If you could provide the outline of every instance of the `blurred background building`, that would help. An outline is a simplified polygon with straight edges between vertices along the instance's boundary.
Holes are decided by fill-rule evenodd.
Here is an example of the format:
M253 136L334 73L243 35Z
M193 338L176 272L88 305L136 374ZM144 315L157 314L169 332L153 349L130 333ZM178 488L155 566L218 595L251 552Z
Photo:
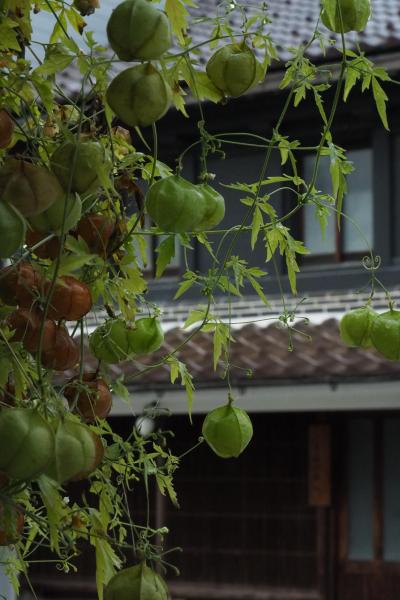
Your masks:
M390 134L384 132L369 92L353 91L347 103L340 106L333 130L335 143L345 147L357 170L349 176L344 209L360 226L364 237L345 219L339 232L333 216L323 241L313 209L304 210L289 223L298 239L302 239L313 254L303 257L298 278L299 299L304 299L296 313L296 328L307 335L293 331L293 352L288 351L288 332L269 320L280 315L282 307L272 266L263 286L271 307L267 308L249 286L230 308L224 298L217 301L216 312L227 320L231 314L234 336L232 382L238 403L253 415L255 435L251 445L239 459L226 461L216 458L205 445L184 459L175 479L181 510L174 509L166 498L158 496L153 519L171 528L166 547L181 546L184 552L174 557L182 576L168 578L174 600L397 600L400 596L400 424L399 363L387 361L374 351L345 348L338 335L338 319L348 309L363 305L368 296L368 273L360 263L370 244L382 260L379 277L397 301L400 296L400 98L397 85L388 83ZM178 455L188 449L200 434L204 413L226 400L226 387L219 372L212 371L212 334L199 334L180 354L193 373L197 389L192 426L187 417L185 392L178 386L170 384L168 368L153 370L131 387L132 407L117 400L111 418L120 433L130 430L136 416L153 403L171 409L174 416L161 418L158 424L175 431L174 449ZM263 84L249 93L222 106L209 103L205 106L207 129L213 133L245 131L269 137L287 94L279 90L283 64L273 64ZM365 32L358 36L362 49L396 79L400 71L400 2L396 0L373 0L373 17ZM236 193L219 185L236 181L257 182L264 156L263 149L229 146L224 161L217 155L210 157L208 167L228 205L224 228L238 222L245 210ZM307 40L319 14L319 0L271 0L272 34L284 59L289 57L288 48ZM30 574L39 598L86 600L96 598L92 559L83 557L79 575L64 575L48 566L34 565ZM163 350L173 348L185 337L181 327L191 309L200 302L193 292L174 302L172 298L183 266L179 253L165 280L150 283L152 297L161 303L167 335ZM198 138L196 125L199 117L195 103L188 105L189 120L172 110L159 124L160 158L172 166L178 153ZM289 111L282 133L309 146L318 143L322 123L315 107L307 100ZM260 241L251 252L248 236L243 235L234 251L252 265L265 267L265 249ZM87 20L100 42L105 42L105 23L113 3L103 0L101 8ZM206 271L211 266L205 249L197 244L190 256L192 270ZM198 154L191 153L185 163L186 176L195 180L199 172ZM317 63L338 61L334 49L325 56L313 45L309 57ZM292 199L283 192L275 195L274 206L283 214L290 210ZM310 179L314 156L305 152L301 158L300 171ZM330 190L328 165L322 161L317 187ZM196 15L214 13L217 1L200 0ZM63 83L73 94L80 85L73 67ZM289 292L285 262L278 257L278 268L285 292ZM384 291L376 292L374 308L385 311L387 304ZM115 368L115 375L133 373L138 367L134 362ZM268 176L281 173L280 158L276 152ZM35 16L45 32L47 15ZM140 515L141 503L139 491L135 512ZM299 302L288 297L289 311ZM333 96L328 93L324 103L329 107ZM192 35L204 35L202 24Z

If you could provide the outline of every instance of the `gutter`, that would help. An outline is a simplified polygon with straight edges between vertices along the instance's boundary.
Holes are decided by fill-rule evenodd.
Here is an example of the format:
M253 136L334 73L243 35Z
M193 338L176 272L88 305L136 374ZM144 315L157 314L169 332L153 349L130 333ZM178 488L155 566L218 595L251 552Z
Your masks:
M251 413L271 413L328 412L400 410L399 381L363 381L355 382L323 383L272 386L268 385L241 387L233 387L233 394L239 405ZM147 408L152 406L169 411L176 415L187 415L187 396L183 389L151 389L132 392L128 403L115 396L111 416L138 416ZM203 414L227 402L227 388L211 387L195 390L192 414Z

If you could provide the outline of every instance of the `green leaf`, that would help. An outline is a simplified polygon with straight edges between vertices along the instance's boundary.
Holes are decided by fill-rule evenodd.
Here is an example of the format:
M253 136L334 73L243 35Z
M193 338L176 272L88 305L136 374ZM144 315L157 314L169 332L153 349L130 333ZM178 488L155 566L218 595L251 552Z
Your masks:
M254 249L256 243L258 238L259 232L261 228L264 224L263 217L261 211L259 207L256 207L253 216L251 235L251 248Z
M188 22L189 14L182 1L180 0L166 0L165 6L165 10L171 23L172 29L176 35L179 42L182 46L185 42L185 35L188 28ZM185 1L191 6L196 6L191 2Z
M47 512L48 525L49 529L50 545L51 549L59 553L60 551L59 536L59 532L61 528L61 522L65 519L67 511L59 492L57 483L45 475L41 475L37 480L45 508Z
M251 275L247 274L248 281L249 281L255 291L262 301L266 306L269 306L269 303L264 293L260 283L253 277Z
M16 32L14 29L18 27L18 23L7 17L3 17L0 24L0 49L9 50L7 49L13 50L20 51L20 45L18 41L18 37Z
M206 314L204 310L195 309L190 312L183 326L184 330L185 329L196 323L199 323L204 320L204 318Z
M343 98L345 102L346 102L350 93L352 89L359 80L361 76L360 71L356 68L351 66L354 63L349 63L347 67Z
M121 566L121 560L115 553L113 549L107 540L106 533L101 515L97 510L91 509L89 514L92 526L90 532L90 542L95 547L96 565L96 583L99 600L103 600L104 587L115 573Z
M170 235L161 242L158 246L156 251L158 255L156 261L156 278L161 277L167 267L175 256L175 235Z
M35 73L45 77L62 71L68 67L71 63L74 58L74 56L69 53L63 52L61 44L55 44L57 45L50 46L47 55L45 59L41 65L35 69Z
M92 254L82 254L78 255L63 255L61 258L58 274L61 275L67 275L79 270L84 266L92 263L101 261L100 257ZM55 265L53 265L54 270Z
M322 119L325 125L327 125L328 124L328 120L323 106L323 102L321 96L315 88L313 88L314 97L316 105L318 109Z
M179 376L181 380L181 383L185 388L187 396L188 408L188 412L190 420L192 420L191 416L192 412L193 398L194 390L195 390L191 375L188 370L185 364L178 360L174 355L168 358L168 363L170 367L170 375L171 383L175 383L175 382Z
M372 85L373 95L378 112L385 129L389 131L389 127L387 118L386 105L388 98L385 92L375 77L372 77Z
M220 359L222 352L227 353L228 343L230 339L230 331L229 326L221 322L215 324L215 329L213 339L213 360L214 372L217 368L219 359Z
M196 279L196 277L194 273L190 273L190 278L187 279L180 284L176 293L174 297L174 301L175 300L179 298L195 283ZM185 276L189 276L188 272L187 274L186 272Z

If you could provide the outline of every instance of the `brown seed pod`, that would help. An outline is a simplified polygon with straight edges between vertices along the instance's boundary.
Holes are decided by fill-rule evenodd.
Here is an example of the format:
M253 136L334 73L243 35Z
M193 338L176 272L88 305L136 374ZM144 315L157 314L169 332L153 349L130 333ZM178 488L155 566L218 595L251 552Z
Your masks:
M20 308L9 315L7 319L7 323L10 329L14 330L12 341L19 341L23 343L25 349L29 352L33 353L38 351L39 347L42 318L42 313L37 310L31 310ZM56 342L56 337L57 327L54 321L46 318L43 328L42 347L43 351L51 350Z
M7 507L2 503L0 506L0 546L7 546L16 543L19 539L23 531L25 519L21 508L12 506Z
M91 292L88 286L84 283L71 276L62 276L57 282L54 287L48 311L48 317L58 320L64 319L67 320L79 320L90 311L92 304ZM49 293L51 282L45 283L45 295Z
M6 110L2 109L0 112L0 148L3 149L7 148L11 142L14 129L14 123Z
M6 267L0 270L0 298L7 304L12 306L17 304L21 307L27 308L31 307L34 301L39 296L42 287L43 279L40 273L28 262L20 262L19 265Z
M52 348L42 352L41 359L42 365L46 368L58 371L64 371L74 367L77 363L79 359L79 349L75 341L70 337L66 328L62 327L58 327L56 331L56 337L55 342Z
M76 235L84 240L92 253L96 253L104 257L107 253L107 248L111 237L115 228L115 223L112 218L101 214L86 214L79 222L76 229Z
M77 377L69 381L64 390L64 394L67 399L70 406L76 412L87 422L93 422L96 417L101 418L106 418L111 409L112 403L112 395L104 379L98 377L96 373L84 373L82 384Z
M46 242L42 244L37 248L33 251L36 256L43 259L48 259L55 260L58 256L60 245L60 240L58 237L54 237ZM48 234L32 230L28 230L26 236L26 242L29 247L31 247L35 245L48 236Z

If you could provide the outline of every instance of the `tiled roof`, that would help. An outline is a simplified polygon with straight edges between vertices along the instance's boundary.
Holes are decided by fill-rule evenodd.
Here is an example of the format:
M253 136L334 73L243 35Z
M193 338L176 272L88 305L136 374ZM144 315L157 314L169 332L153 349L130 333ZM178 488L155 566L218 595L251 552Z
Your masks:
M400 362L388 361L372 349L368 350L348 347L341 341L338 331L338 320L329 319L317 325L298 323L292 333L293 351L289 351L289 342L288 331L281 326L273 325L262 327L252 324L233 331L235 342L231 346L232 384L241 385L310 382L323 382L377 378L390 379L400 379ZM189 332L176 327L166 333L165 342L160 350L150 356L143 357L138 361L129 361L116 365L109 365L110 374L114 377L124 374L136 386L170 388L169 368L164 365L146 372L138 377L139 372L148 365L155 364L163 356L174 349L187 338ZM215 373L213 366L213 339L211 333L199 333L183 347L178 356L188 367L193 376L196 387L226 384L221 380L222 364ZM96 368L97 364L92 357L86 356L87 367Z
M319 15L320 0L269 0L268 4L270 17L274 23L265 27L266 33L270 33L282 60L287 60L290 56L289 48L308 40ZM349 46L353 46L357 40L365 51L376 53L400 47L400 0L372 0L373 13L365 31L359 34L351 33L346 35ZM217 5L223 5L219 0L198 0L196 9L190 9L196 19L190 32L194 45L210 37L210 23L202 21L202 17L217 14ZM112 9L118 4L118 0L101 0L101 7L91 16L86 18L88 30L94 31L96 40L107 47L107 40L105 30L107 21ZM76 67L72 66L60 76L60 83L71 93L79 92L81 77ZM35 18L39 40L45 40L53 26L51 15L43 12ZM259 9L254 1L241 0L241 5L245 6L248 15ZM309 54L314 59L322 58L320 45L316 42L310 49ZM232 24L239 30L240 15L239 11L234 11L231 15ZM204 63L208 59L209 52L205 47L201 47L200 61ZM128 65L122 63L116 63L112 71L114 75ZM320 29L328 33L322 24Z
M269 33L280 51L281 58L287 59L290 55L287 49L308 41L319 16L320 6L320 0L268 0L268 14L272 21L271 25L266 26L265 32ZM357 39L365 50L381 50L385 47L391 47L400 45L400 0L372 0L372 16L364 32L347 34L346 37L352 45ZM218 0L202 0L198 3L198 8L191 11L194 16L202 17L216 14ZM209 23L197 24L193 33L194 43L209 36ZM247 11L250 16L259 8L255 2L241 2L244 6L249 5ZM310 54L314 56L321 55L321 49L318 42L311 47ZM239 11L234 11L233 24L238 26L241 18ZM321 24L320 31L328 32Z

